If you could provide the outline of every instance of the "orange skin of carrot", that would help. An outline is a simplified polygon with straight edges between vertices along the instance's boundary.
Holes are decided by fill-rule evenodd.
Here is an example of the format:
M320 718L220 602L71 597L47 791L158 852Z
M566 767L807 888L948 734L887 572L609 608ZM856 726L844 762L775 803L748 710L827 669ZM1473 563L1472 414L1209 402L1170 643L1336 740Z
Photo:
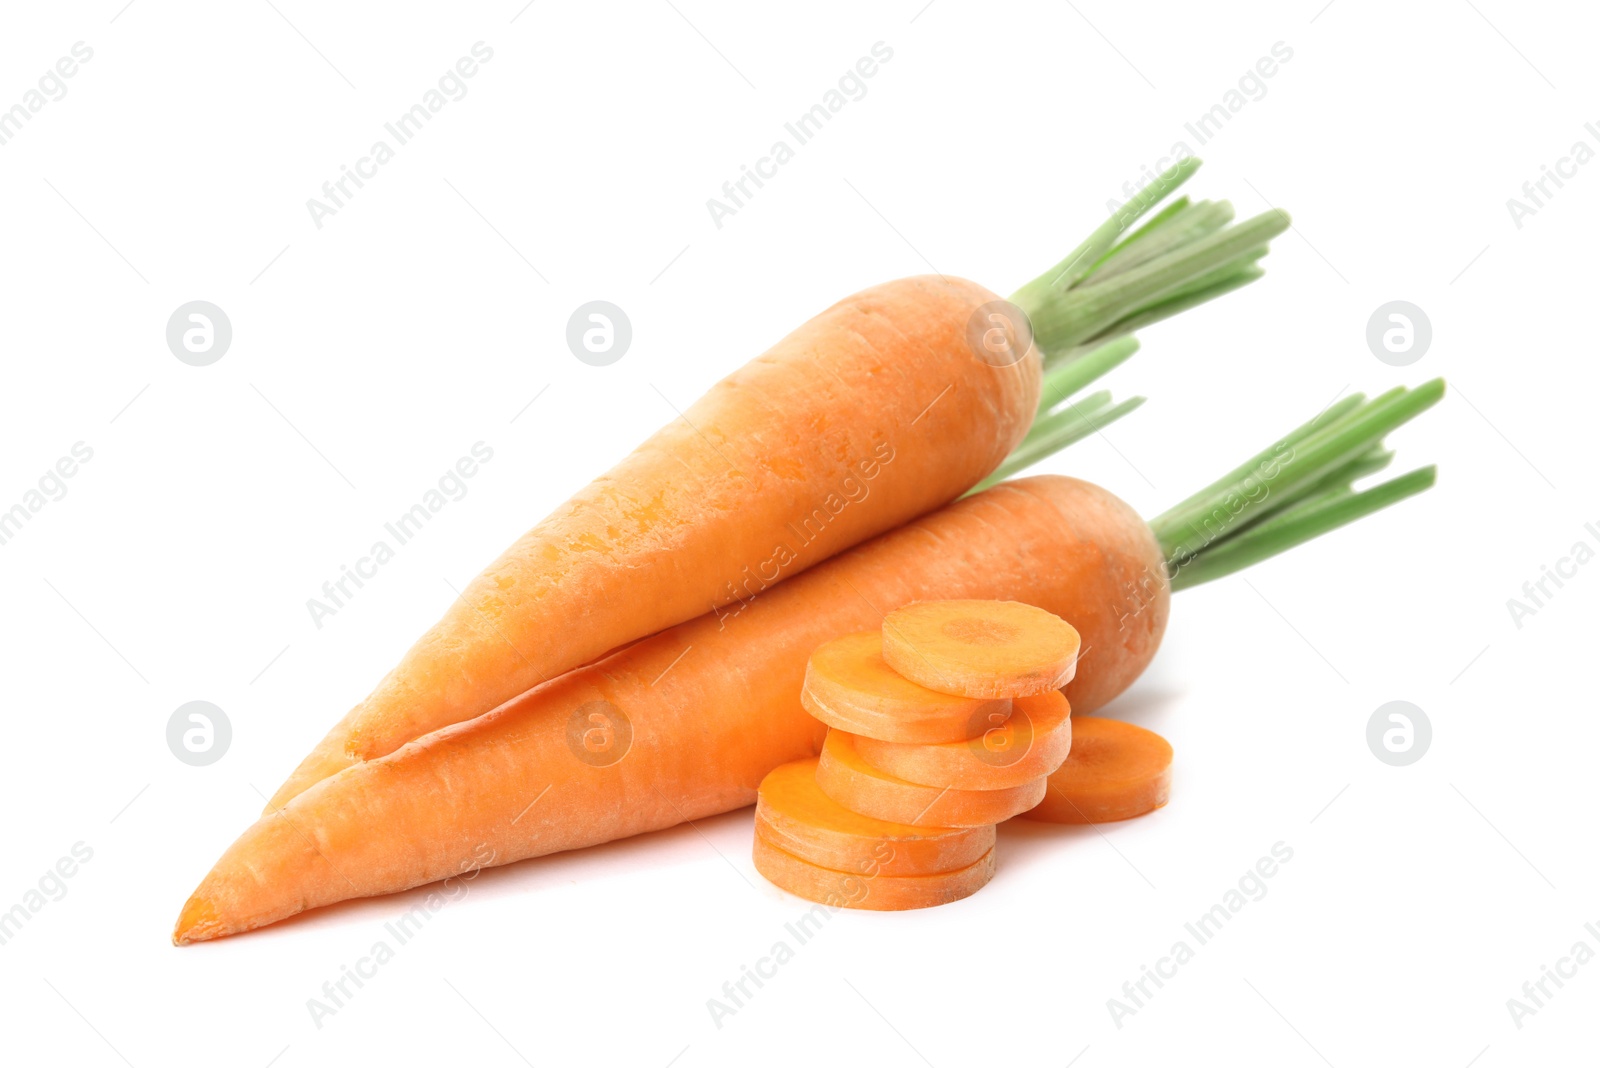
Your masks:
M752 858L757 871L770 882L802 898L828 905L878 911L902 911L951 903L974 894L990 881L995 871L995 854L992 848L967 867L943 873L915 875L863 874L830 869L804 862L768 839L758 828L753 840Z
M486 569L377 687L325 737L270 800L269 812L315 782L356 762L384 755L430 731L483 714L528 689L635 641L723 606L731 606L850 547L948 503L996 468L1027 433L1039 400L1042 368L1036 348L1009 366L977 359L967 339L968 322L980 305L1000 299L979 284L924 275L869 288L830 307L713 388L684 413L523 536Z
M1066 692L1076 711L1090 713L1127 688L1152 659L1167 621L1169 602L1160 548L1134 509L1098 486L1057 475L1010 481L904 526L757 597L737 618L706 616L652 637L525 693L484 717L438 731L383 758L351 766L257 821L230 847L183 908L173 938L180 943L245 931L339 900L389 893L456 875L477 856L499 864L618 839L750 805L762 778L779 764L818 754L825 728L802 709L798 695L811 651L830 637L881 625L882 612L919 599L960 597L1026 600L1074 622L1090 652ZM631 748L616 762L600 768L579 759L567 740L575 712L606 700L632 724Z
M1169 798L1173 749L1162 736L1136 725L1115 719L1074 716L1074 747L1066 762L1050 778L1046 796L1037 807L1024 814L1028 819L1067 824L1088 824L1118 821L1141 816L1165 805Z

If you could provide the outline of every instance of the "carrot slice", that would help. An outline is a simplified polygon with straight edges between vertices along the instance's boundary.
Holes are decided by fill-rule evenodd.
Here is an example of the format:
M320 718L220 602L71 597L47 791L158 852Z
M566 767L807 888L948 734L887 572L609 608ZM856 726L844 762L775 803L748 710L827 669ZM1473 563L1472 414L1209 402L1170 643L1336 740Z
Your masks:
M854 736L855 748L862 759L877 769L909 782L940 788L948 787L966 790L993 790L1018 787L1053 773L1067 758L1073 740L1069 703L1060 691L1052 690L1040 695L1013 700L1013 714L971 739L930 745L887 742L863 736Z
M854 734L906 743L937 743L967 739L1011 715L1011 703L1005 699L974 699L930 690L896 672L884 661L882 636L874 630L846 635L817 647L808 662L800 700L807 711L826 724Z
M995 856L992 848L974 863L950 872L920 875L857 874L808 863L767 840L758 823L751 853L756 869L771 883L800 897L830 906L883 911L898 911L936 906L965 898L980 889L994 876Z
M951 600L914 603L891 612L884 618L882 656L892 670L932 690L975 698L1027 697L1064 686L1073 676L1081 638L1072 626L1043 609L1016 601Z
M1047 789L1044 776L1017 787L993 790L972 790L930 787L895 777L868 764L857 751L853 734L831 729L824 743L817 769L817 781L823 792L848 809L885 820L919 826L970 827L1000 823L1037 805Z
M1144 728L1119 720L1094 717L1074 718L1072 749L1065 763L1049 777L1049 789L1043 802L1024 815L1030 819L1069 824L1084 824L1116 821L1143 815L1168 803L1173 748L1163 737Z
M760 784L756 812L757 828L769 841L806 862L841 871L897 876L941 873L966 867L978 861L995 843L994 827L952 828L916 826L880 820L847 809L824 794L816 782L817 758L809 758L782 765L767 775Z

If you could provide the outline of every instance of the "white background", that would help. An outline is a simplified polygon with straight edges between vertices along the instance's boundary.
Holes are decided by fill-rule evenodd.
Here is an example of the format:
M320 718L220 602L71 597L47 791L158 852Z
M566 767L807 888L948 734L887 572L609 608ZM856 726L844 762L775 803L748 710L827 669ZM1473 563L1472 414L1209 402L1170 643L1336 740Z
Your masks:
M0 953L0 1045L8 1062L85 1064L616 1063L1156 1064L1222 1058L1287 1065L1568 1063L1591 1055L1600 964L1589 965L1517 1029L1505 1003L1600 921L1592 778L1599 740L1591 675L1600 566L1585 568L1519 630L1505 604L1600 521L1592 470L1594 233L1600 166L1585 167L1519 230L1505 201L1592 133L1595 22L1578 4L1455 3L991 4L974 0L777 7L700 0L348 6L110 2L8 8L0 41L0 106L11 106L80 39L94 57L0 152L4 358L0 507L13 505L78 440L95 455L0 554L7 748L0 909L11 907L80 840L94 856ZM488 872L319 1029L306 1007L419 893L339 907L244 937L175 950L168 933L184 897L302 755L504 545L715 381L841 295L933 266L1007 292L1058 259L1156 159L1280 40L1294 55L1208 146L1192 192L1295 213L1258 286L1144 333L1145 350L1108 383L1151 402L1123 423L1042 466L1102 481L1151 516L1341 395L1447 375L1455 392L1392 440L1402 469L1438 462L1435 491L1247 574L1179 595L1162 655L1112 712L1162 731L1178 752L1172 804L1150 818L1097 829L1003 827L997 878L967 902L915 914L842 913L719 1029L705 1003L773 944L805 906L753 873L748 809L665 833ZM319 631L304 604L478 440L495 450L469 489ZM880 40L894 57L816 140L719 231L704 204ZM495 53L455 101L319 231L304 206L480 39ZM1119 1029L1106 1005L1280 840L1295 853L1252 904ZM627 309L635 341L617 365L585 367L562 341L567 315L592 298ZM1366 748L1367 717L1393 699L1415 701L1433 721L1433 748L1412 767L1385 767ZM1426 309L1435 341L1415 367L1380 364L1363 341L1371 310L1395 298ZM167 316L195 298L226 309L235 340L213 367L184 366L165 347ZM222 706L235 734L220 763L189 768L167 750L167 717L196 698Z

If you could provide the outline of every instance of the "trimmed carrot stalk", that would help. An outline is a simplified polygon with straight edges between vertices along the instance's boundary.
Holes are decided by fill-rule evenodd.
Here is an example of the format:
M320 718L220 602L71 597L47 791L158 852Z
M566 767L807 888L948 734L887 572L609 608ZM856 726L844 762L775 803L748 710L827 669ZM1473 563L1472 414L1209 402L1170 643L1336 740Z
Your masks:
M980 735L960 741L929 745L918 745L884 741L860 735L853 736L856 751L863 760L889 775L925 786L966 790L994 790L1022 786L1054 772L1066 760L1072 744L1072 723L1069 703L1059 691L1052 690L1040 695L1014 699L1012 716L992 722Z
M755 813L757 832L789 854L824 868L867 875L881 874L888 876L935 874L968 867L993 848L996 838L993 825L970 828L940 828L883 821L846 809L826 795L816 783L817 758L808 758L778 766L761 781Z
M817 782L822 791L846 808L881 819L916 825L968 827L996 824L1035 807L1046 793L1046 781L1043 776L1020 786L991 790L966 790L925 786L895 777L872 766L857 753L854 735L830 729L817 766Z
M883 625L883 658L892 670L932 690L975 698L1013 698L1035 695L1063 687L1073 676L1080 640L1078 632L1062 619L1034 605L1013 601L950 600L912 604L886 614Z
M528 532L485 570L377 687L330 732L273 797L269 811L320 779L359 761L377 758L434 729L480 715L527 689L645 636L714 610L734 611L769 586L951 501L996 468L1024 437L1040 402L1041 361L1036 349L981 359L969 341L968 328L979 308L1000 298L978 284L953 278L916 277L869 288L830 307L720 383L631 454Z
M1049 777L1049 788L1042 803L1024 814L1029 819L1068 824L1094 824L1134 818L1164 806L1168 801L1173 750L1163 737L1142 727L1119 720L1082 716L1074 718L1072 750L1064 764Z
M834 907L882 911L902 911L948 904L974 894L991 880L995 869L995 856L992 848L973 864L950 872L917 875L861 874L831 869L806 862L769 841L758 828L753 841L752 858L757 871L771 883L802 898Z
M882 639L878 630L845 635L819 646L809 659L801 692L801 705L821 722L845 731L898 742L931 743L965 740L997 720L1011 716L1010 700L969 698L928 690L891 669L882 656Z
M1060 476L1041 476L1003 484L900 528L763 594L733 619L709 615L648 638L521 695L489 715L436 732L381 759L353 765L257 821L226 851L183 908L173 936L180 944L241 932L337 901L394 892L460 874L463 865L496 865L640 834L753 804L761 779L779 764L817 754L825 728L803 710L798 698L809 655L830 637L881 625L881 612L917 600L944 598L1027 599L1074 622L1095 653L1066 691L1076 711L1090 713L1124 690L1150 663L1170 610L1159 545L1135 510L1099 486ZM599 754L583 743L596 714L613 724L616 741Z

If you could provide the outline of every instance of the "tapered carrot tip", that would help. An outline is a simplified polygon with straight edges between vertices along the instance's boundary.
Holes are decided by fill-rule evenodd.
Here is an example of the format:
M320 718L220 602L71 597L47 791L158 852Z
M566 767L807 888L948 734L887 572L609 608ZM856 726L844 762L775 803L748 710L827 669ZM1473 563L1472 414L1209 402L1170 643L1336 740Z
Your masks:
M203 893L203 889L197 889L186 902L175 925L172 936L173 944L179 946L210 939L221 933L216 911L212 903Z
M949 600L914 603L891 612L883 619L882 656L895 672L929 689L974 698L1015 698L1040 694L1063 686L1073 678L1081 638L1071 625L1044 609L1014 601Z
M930 907L957 901L979 891L993 877L996 857L992 848L967 867L944 873L920 875L887 875L874 870L863 873L839 871L811 864L769 842L758 827L753 843L752 858L757 871L771 883L802 898L833 907L886 911L898 911Z
M1173 753L1171 745L1159 735L1136 725L1118 720L1086 716L1074 718L1072 746L1066 762L1049 777L1046 797L1037 807L1025 813L1026 818L1066 824L1087 824L1117 821L1143 815L1167 804L1170 792L1170 776Z
M929 689L898 673L884 661L882 637L875 630L841 636L818 647L809 659L801 695L802 706L816 718L830 726L859 735L906 743L935 743L964 740L1012 715L1010 700L970 698Z

